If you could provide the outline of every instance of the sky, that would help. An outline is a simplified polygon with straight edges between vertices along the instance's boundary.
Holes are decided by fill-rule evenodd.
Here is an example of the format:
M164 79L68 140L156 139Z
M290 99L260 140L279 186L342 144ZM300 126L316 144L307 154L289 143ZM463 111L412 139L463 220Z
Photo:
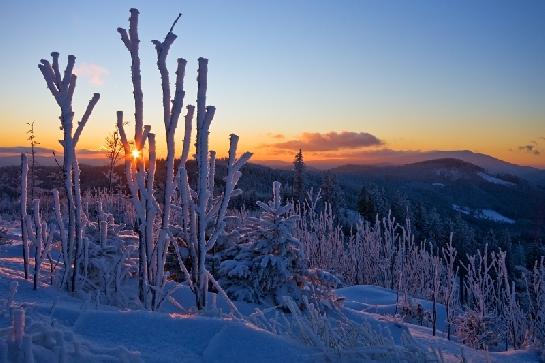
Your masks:
M106 134L114 130L116 110L124 110L127 116L133 113L130 58L116 31L117 26L128 27L129 7L140 9L140 32L145 121L158 136L160 153L165 150L160 81L152 39L163 39L178 13L184 13L174 32L179 35L169 54L168 63L173 76L177 57L187 58L185 103L195 103L197 58L209 58L208 102L218 108L211 130L212 147L225 156L230 132L240 135L239 151L253 150L255 160L292 160L297 149L302 148L307 160L335 159L363 163L391 152L414 153L436 150L471 150L520 164L545 168L545 1L492 1L470 0L448 1L365 0L343 1L222 1L218 0L138 1L22 1L2 0L0 4L0 42L3 47L0 71L0 154L26 144L26 123L33 120L40 147L59 149L59 111L37 67L40 58L48 58L52 50L61 52L61 67L65 66L67 54L75 54L78 83L74 100L75 119L79 120L93 92L101 92L101 98L80 139L81 158L101 149ZM183 136L183 127L178 127L178 148Z

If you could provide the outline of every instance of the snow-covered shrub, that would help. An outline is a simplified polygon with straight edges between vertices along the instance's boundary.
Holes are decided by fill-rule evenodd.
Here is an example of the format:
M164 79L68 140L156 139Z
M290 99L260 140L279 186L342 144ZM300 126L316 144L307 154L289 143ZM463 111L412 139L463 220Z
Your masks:
M315 193L312 189L307 193L307 197L303 202L296 205L296 211L299 217L297 223L297 227L294 232L295 237L301 241L302 247L306 260L306 267L311 268L325 270L351 282L343 262L347 262L344 245L345 243L345 237L341 227L337 222L330 204L325 203L323 209L318 209L318 203L321 198L321 191Z
M97 208L93 208L93 206L98 206L99 201L105 213L111 214L116 223L123 224L125 225L127 229L134 229L136 221L135 209L129 198L126 194L119 192L108 192L107 190L99 189L94 189L90 190L86 190L82 196L84 212L90 220L99 213Z
M526 314L522 309L519 296L517 296L515 281L510 279L506 264L506 251L499 250L495 255L496 260L494 272L495 282L496 300L495 305L499 328L499 334L505 345L506 350L510 347L520 349L526 342L528 327L528 323L526 319Z
M136 284L132 283L132 277L136 276L137 268L134 257L136 256L137 244L130 244L120 238L113 238L108 240L102 245L93 241L89 242L85 273L83 277L84 280L83 289L87 292L95 299L97 303L101 303L125 307L134 307L138 299L136 292Z
M523 276L525 291L525 295L527 300L526 305L528 313L528 322L531 339L531 343L540 351L543 359L545 359L545 257L541 257L541 259L535 262L533 269L530 271L523 269Z
M49 255L54 236L50 226L42 218L40 210L40 199L34 199L33 204L33 218L27 214L23 227L26 228L27 237L32 244L34 255L34 289L37 289L41 265L44 257Z
M466 272L465 287L468 302L464 306L464 311L456 320L456 329L458 337L466 344L478 349L499 348L501 344L505 343L506 349L509 345L519 347L523 342L522 326L517 322L523 315L515 295L514 285L510 282L505 263L505 251L489 252L486 244L483 253L479 249L475 255L467 256L467 263L462 265Z
M335 317L329 317L326 312L319 309L304 296L302 304L297 303L288 295L284 299L284 304L289 311L289 315L275 310L273 316L269 315L273 310L258 310L249 317L252 323L275 334L288 336L305 344L320 349L326 361L391 362L441 362L441 358L433 351L426 351L417 345L406 327L401 327L400 343L396 343L389 329L371 325L366 321L357 322L347 317L341 311L335 311Z
M465 344L475 349L487 349L496 346L500 343L496 329L500 328L495 325L496 321L496 316L482 315L478 312L474 310L468 310L459 315L455 320L455 331L457 336L463 344Z
M403 321L413 324L417 324L421 326L431 326L431 317L430 313L425 311L421 303L417 303L415 304L410 300L398 302L397 309L397 313Z
M123 225L116 224L112 214L103 211L102 203L98 201L96 209L96 221L89 221L86 226L86 236L84 240L86 245L83 261L84 266L82 279L83 283L82 289L98 302L124 307L137 305L136 283L134 278L137 274L136 258L137 254L137 237L130 231L125 230Z
M443 286L443 302L446 311L447 327L447 337L450 341L452 327L454 320L456 308L459 306L459 300L457 299L459 290L458 275L459 267L456 266L457 260L457 251L452 242L452 233L450 236L449 242L442 250L442 254L445 271L445 280Z
M282 206L280 192L280 182L273 182L273 200L267 203L257 202L262 211L259 218L252 218L249 225L245 226L245 234L242 238L242 242L234 246L230 253L233 257L222 262L220 266L221 282L227 292L237 300L241 300L278 305L282 304L284 296L291 296L300 302L302 295L302 290L305 284L304 271L304 258L299 241L293 235L293 230L298 216L289 214L294 206L289 203Z
M333 288L337 286L339 282L337 278L324 270L306 268L306 260L300 241L293 235L299 215L293 214L293 207L291 203L282 204L280 193L280 182L273 182L273 199L267 203L258 202L261 212L258 218L249 217L246 224L240 230L240 242L225 251L226 259L222 261L219 270L221 277L220 281L229 295L236 299L273 305L283 305L285 296L290 296L299 304L305 296L311 301L331 307L335 299Z

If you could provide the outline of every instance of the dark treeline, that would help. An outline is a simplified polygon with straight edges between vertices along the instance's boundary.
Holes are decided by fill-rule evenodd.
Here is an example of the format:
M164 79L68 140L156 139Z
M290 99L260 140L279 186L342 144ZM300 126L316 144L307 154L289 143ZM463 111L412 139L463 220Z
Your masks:
M486 244L492 249L500 248L508 252L508 263L510 267L518 265L530 267L538 256L545 254L543 245L545 223L539 223L543 220L544 191L518 180L517 190L507 193L468 177L474 170L466 164L455 164L457 172L455 181L450 174L426 178L422 173L403 172L399 175L392 175L370 167L368 172L348 172L341 168L325 171L306 168L303 175L305 190L321 190L321 202L328 202L348 233L356 212L369 221L389 213L401 224L409 217L417 241L428 241L441 248L453 233L453 241L461 256L474 253ZM270 185L276 180L282 183L282 196L292 201L298 192L294 190L294 170L275 169L257 164L248 164L242 169L243 175L238 185L244 193L231 201L231 207L254 210L258 201L271 199ZM19 175L19 166L0 167L0 213L7 215L17 208ZM497 210L508 211L508 215L518 217L513 225L475 218L452 209L453 200L462 205L488 205L499 206ZM83 190L104 190L108 187L109 175L108 166L93 166L81 164L81 180ZM40 195L56 188L62 191L62 169L58 166L37 166L36 171L36 194ZM123 167L119 165L115 168L116 192L126 192ZM225 159L217 161L216 186L220 190L224 185L223 178L226 172ZM157 167L156 184L161 187L164 177L164 160L159 160ZM195 161L188 161L190 183L194 185L196 172ZM163 192L159 187L156 192L160 196Z

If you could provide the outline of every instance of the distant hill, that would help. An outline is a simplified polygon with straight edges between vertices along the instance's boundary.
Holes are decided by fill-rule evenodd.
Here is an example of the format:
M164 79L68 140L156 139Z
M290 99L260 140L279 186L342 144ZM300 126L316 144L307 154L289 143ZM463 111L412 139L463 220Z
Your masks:
M425 154L427 159L453 158L468 162L481 167L487 171L496 174L509 174L529 180L529 181L538 182L545 184L545 170L527 166L523 166L515 164L498 159L486 154L477 153L467 150L461 151L433 151Z
M348 168L357 169L358 167L362 170L370 167L399 166L432 160L443 159L456 159L470 163L482 168L488 172L497 175L507 174L528 180L528 181L545 186L545 170L527 166L518 165L498 159L486 154L477 153L467 150L457 150L453 151L404 152L396 152L386 155L381 156L381 163L371 162L373 163L352 163L343 165L341 160L315 160L305 162L310 166L322 170L342 170ZM287 169L292 165L282 161L257 161L257 163L277 168Z
M348 205L355 205L358 194L362 187L373 189L380 188L386 196L404 195L412 206L418 205L435 209L442 215L453 215L460 214L472 224L495 228L499 227L540 236L545 235L545 188L517 175L492 173L486 168L462 160L451 158L442 158L397 166L345 165L331 169L343 186Z

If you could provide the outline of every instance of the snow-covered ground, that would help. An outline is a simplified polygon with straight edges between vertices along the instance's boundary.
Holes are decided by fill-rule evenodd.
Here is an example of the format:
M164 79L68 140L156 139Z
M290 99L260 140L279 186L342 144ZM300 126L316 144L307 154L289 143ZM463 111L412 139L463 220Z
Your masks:
M483 179L486 181L491 183L509 187L515 186L516 184L512 182L506 181L502 179L489 175L483 172L478 172L477 174Z
M473 209L464 206L460 206L456 204L452 204L452 209L465 215L469 215L475 218L488 220L499 223L513 224L517 223L512 219L503 215L498 212L491 209Z
M138 352L141 360L147 362L313 362L340 361L312 346L306 345L292 337L274 334L258 327L246 320L219 313L198 314L190 308L194 302L190 292L183 287L172 295L181 306L165 303L159 313L140 310L126 310L85 302L84 298L74 296L44 284L36 291L32 290L32 282L23 280L21 246L17 244L0 245L0 300L7 299L12 281L17 281L19 286L15 299L16 303L24 305L28 316L47 316L53 324L70 330L74 335L74 339L109 352L125 351ZM344 299L342 313L357 324L367 324L392 337L396 343L402 339L402 332L409 331L419 346L427 350L435 349L440 351L446 362L461 362L462 352L468 362L483 362L489 359L493 362L537 362L536 354L526 351L484 354L447 340L443 332L445 312L443 306L439 306L439 331L437 337L432 337L430 328L405 323L394 317L396 302L396 293L390 290L374 286L353 286L340 289L336 293ZM247 317L255 310L256 305L237 303L239 311ZM96 355L87 360L79 359L74 361L118 361L104 356ZM9 324L8 314L4 311L0 316L0 330ZM429 301L414 299L413 303L420 303L427 311L432 306ZM226 303L218 298L217 308L225 311L229 310ZM50 356L41 351L36 361L49 361ZM348 358L341 361L362 361ZM67 352L71 349L67 343Z
M438 332L435 338L432 334L431 328L412 324L403 323L409 330L414 339L421 345L439 349L446 362L461 362L462 355L470 362L484 362L488 359L492 362L534 362L538 361L536 353L524 351L516 351L485 353L471 349L456 342L447 340L445 331L446 326L445 321L446 314L444 306L438 305ZM376 286L361 285L338 289L337 294L345 299L344 307L351 312L353 317L361 316L366 318L371 317L376 320L378 324L391 324L396 307L396 293L391 290ZM431 311L432 302L426 300L418 299L412 299L412 303L422 305L426 311ZM399 326L401 322L395 322L393 326Z

